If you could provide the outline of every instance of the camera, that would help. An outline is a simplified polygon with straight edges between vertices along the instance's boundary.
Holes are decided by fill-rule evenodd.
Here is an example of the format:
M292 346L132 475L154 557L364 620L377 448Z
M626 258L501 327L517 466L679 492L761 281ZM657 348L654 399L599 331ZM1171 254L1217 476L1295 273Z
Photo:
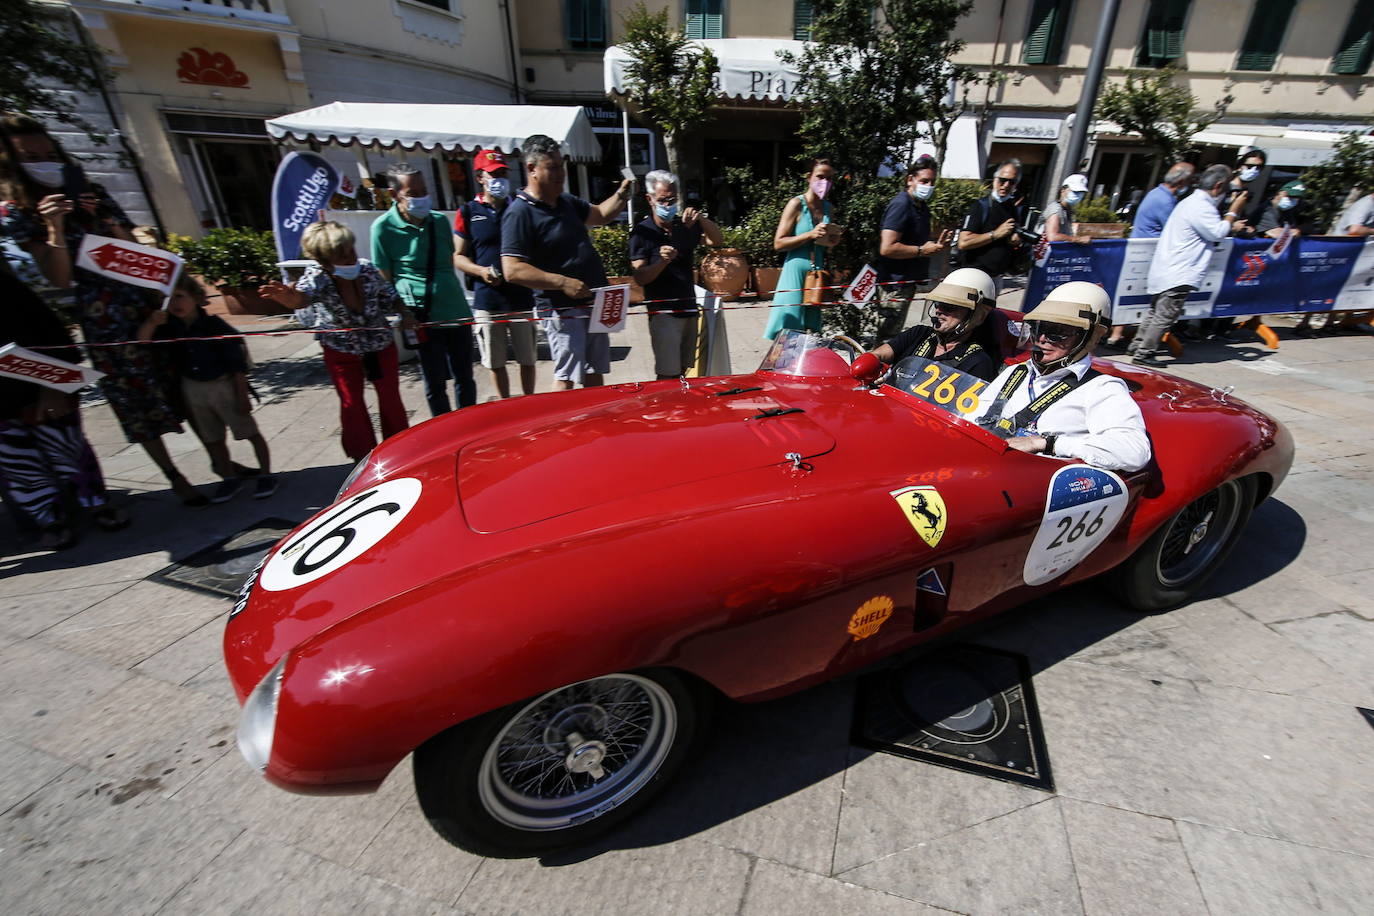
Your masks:
M1027 208L1022 223L1015 228L1015 234L1023 241L1033 245L1039 242L1042 237L1042 233L1035 231L1031 228L1039 225L1043 214L1041 210L1034 208Z

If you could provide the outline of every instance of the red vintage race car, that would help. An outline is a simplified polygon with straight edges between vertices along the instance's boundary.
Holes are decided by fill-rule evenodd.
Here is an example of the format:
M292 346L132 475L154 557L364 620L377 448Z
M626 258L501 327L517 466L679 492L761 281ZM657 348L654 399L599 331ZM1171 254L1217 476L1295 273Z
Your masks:
M852 378L853 342L783 332L758 372L730 377L608 386L480 405L427 422L385 442L354 469L335 502L276 545L246 584L224 634L225 663L244 706L238 739L245 757L277 786L304 793L370 792L412 751L419 799L434 827L452 843L485 855L528 855L588 839L643 806L683 762L714 696L750 701L772 698L860 668L1068 584L1105 573L1124 602L1145 611L1183 603L1226 556L1256 504L1278 487L1292 463L1292 441L1281 424L1239 401L1166 375L1099 360L1095 368L1125 378L1142 408L1156 461L1128 475L1010 450L1001 439L958 415L977 399L981 384L906 362L881 385Z

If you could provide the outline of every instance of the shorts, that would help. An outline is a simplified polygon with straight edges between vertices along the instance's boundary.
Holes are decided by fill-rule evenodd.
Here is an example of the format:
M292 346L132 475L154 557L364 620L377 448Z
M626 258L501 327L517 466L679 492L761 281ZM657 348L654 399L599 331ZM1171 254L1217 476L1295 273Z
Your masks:
M605 374L609 372L610 355L609 334L601 333L589 333L590 317L556 317L543 318L543 324L549 343L557 380L582 383L587 374Z
M696 365L698 340L697 330L699 322L698 315L654 314L649 317L649 325L656 375L662 377L678 377Z
M526 320L493 322L493 318L501 319L524 313L494 313L486 310L474 309L481 365L488 370L502 369L506 366L507 342L513 347L517 363L521 366L534 366L537 360L534 322Z
M224 442L226 426L236 440L244 440L259 434L259 430L250 413L240 411L233 375L227 375L208 381L203 381L182 377L181 386L189 419L199 439L205 444L216 444Z

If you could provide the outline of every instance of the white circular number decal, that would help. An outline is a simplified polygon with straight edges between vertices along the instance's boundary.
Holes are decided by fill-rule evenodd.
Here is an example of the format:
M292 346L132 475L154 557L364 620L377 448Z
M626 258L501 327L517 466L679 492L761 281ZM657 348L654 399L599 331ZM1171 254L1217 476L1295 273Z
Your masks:
M340 568L358 557L381 540L403 520L419 499L423 488L416 478L401 478L387 481L361 492L334 506L282 545L264 567L258 584L267 591L284 591L316 580Z

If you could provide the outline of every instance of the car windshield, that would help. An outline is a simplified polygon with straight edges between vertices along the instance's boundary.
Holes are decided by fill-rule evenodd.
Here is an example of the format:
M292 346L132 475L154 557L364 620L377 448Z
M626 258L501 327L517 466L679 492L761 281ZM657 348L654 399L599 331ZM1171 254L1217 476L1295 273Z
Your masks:
M980 396L986 394L987 382L975 376L960 372L946 364L918 356L912 356L903 360L895 366L886 380L886 384L946 411L960 416L973 412L978 407Z
M814 377L829 376L847 376L850 364L863 351L853 341L843 337L825 337L793 329L778 331L772 345L760 364L758 371L771 371L789 375Z

